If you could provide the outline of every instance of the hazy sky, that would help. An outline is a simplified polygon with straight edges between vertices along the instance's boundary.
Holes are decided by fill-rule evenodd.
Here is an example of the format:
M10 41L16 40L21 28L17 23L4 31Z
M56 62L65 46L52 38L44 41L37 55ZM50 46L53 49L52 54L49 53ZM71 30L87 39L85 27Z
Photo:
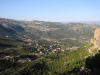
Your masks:
M63 22L76 21L100 21L100 0L0 0L0 17L3 18L7 18L19 20L34 20L51 21Z

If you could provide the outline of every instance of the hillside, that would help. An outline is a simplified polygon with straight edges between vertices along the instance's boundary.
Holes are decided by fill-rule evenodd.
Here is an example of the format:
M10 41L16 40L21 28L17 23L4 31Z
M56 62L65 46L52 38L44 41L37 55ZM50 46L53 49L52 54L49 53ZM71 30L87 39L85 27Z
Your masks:
M62 44L67 46L70 47L76 46L77 47L81 46L87 42L85 41L87 41L92 37L93 37L94 30L99 27L99 25L93 24L77 23L70 23L66 24L57 22L51 22L39 21L35 20L31 21L21 21L10 19L0 18L0 37L3 38L7 38L15 40L22 40L27 41L31 40L29 41L34 42L36 40L45 40L49 41L62 43Z
M19 41L10 40L6 39L0 39L0 72L1 75L94 75L94 74L98 75L100 74L99 70L100 68L99 63L99 59L100 55L97 47L96 49L93 41L87 42L88 43L83 46L85 47L80 48L77 50L73 51L69 51L65 49L62 51L63 48L62 48L57 51L53 53L52 54L50 50L48 54L45 54L45 53L41 55L41 52L38 53L38 50L43 50L42 47L43 47L42 43L34 44L36 43L34 43L30 45L29 42ZM45 50L49 50L46 48L50 47L50 49L52 49L50 45L52 44L53 45L53 43L47 42L45 40L46 45L44 45ZM58 48L59 45L57 46L51 46L55 48L56 47ZM94 37L97 36L95 33ZM37 50L38 45L39 46L39 47ZM100 35L99 32L98 34ZM40 47L39 44L41 45ZM42 51L45 52L47 51ZM94 63L94 67L93 65Z
M98 61L99 61L100 54L99 53L99 45L100 37L99 39L100 34L100 30L97 25L90 25L79 23L70 23L66 24L50 22L36 21L27 21L29 22L23 21L19 21L8 19L2 19L4 20L0 21L1 24L0 31L5 33L0 33L2 35L0 39L0 75L93 75L95 74L99 75L100 73L99 74L100 65ZM92 37L93 37L91 40L86 43L83 47L79 48L79 44L90 39ZM51 36L47 34L50 33L52 32ZM76 44L78 47L77 49L75 46ZM33 36L34 34L35 38L33 38ZM95 31L95 35L94 33L94 29ZM96 28L98 29L95 30L95 28ZM32 40L32 39L35 39L33 41ZM93 34L94 36L94 37L92 36ZM14 38L15 36L16 38L16 39ZM8 37L11 36L13 37ZM72 46L71 48L69 47ZM6 34L6 38L5 36ZM56 39L56 43L55 41ZM94 67L93 65L94 63Z

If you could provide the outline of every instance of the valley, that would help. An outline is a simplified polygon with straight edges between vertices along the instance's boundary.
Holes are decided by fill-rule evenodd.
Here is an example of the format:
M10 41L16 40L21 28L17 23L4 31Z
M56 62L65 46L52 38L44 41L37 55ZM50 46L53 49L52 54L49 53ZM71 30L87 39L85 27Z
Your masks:
M100 0L0 0L0 75L100 75Z
M100 37L99 39L100 32L99 34L100 29L99 28L100 26L96 24L76 23L67 23L51 22L39 21L35 20L31 21L21 21L10 19L0 18L0 75L94 75L96 71L96 75L100 74L100 73L98 70L100 69L99 58L100 56L99 49ZM94 63L94 67L93 65Z

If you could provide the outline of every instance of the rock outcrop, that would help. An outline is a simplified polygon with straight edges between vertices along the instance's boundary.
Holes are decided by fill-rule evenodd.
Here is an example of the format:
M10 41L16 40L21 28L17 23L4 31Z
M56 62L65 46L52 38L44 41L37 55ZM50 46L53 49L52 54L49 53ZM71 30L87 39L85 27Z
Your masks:
M94 47L100 49L100 28L98 28L95 30L94 37Z
M94 37L96 40L100 40L100 28L98 28L95 30Z

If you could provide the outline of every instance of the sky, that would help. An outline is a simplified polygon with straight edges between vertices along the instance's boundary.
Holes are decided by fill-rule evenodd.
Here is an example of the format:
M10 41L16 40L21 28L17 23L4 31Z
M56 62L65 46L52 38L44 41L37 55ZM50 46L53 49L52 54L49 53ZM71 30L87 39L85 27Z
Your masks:
M6 18L20 20L29 20L27 21L36 20L44 21L61 22L67 22L84 21L100 21L100 0L0 0L0 17L2 18Z

